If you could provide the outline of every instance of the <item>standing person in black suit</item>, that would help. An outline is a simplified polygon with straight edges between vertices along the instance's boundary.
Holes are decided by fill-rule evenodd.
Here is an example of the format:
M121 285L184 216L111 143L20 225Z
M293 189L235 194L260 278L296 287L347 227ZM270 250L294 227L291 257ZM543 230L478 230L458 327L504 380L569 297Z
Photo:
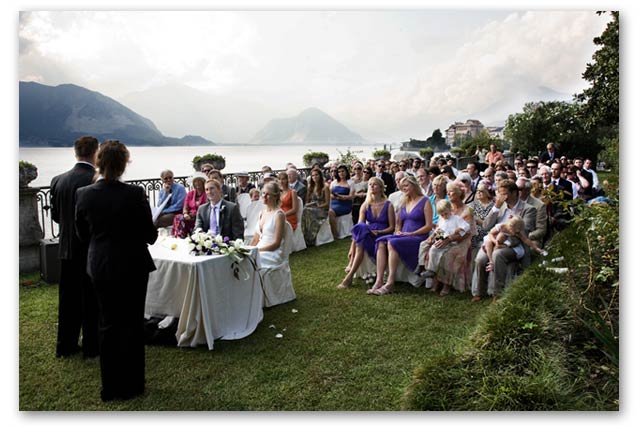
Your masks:
M129 152L124 144L112 139L101 144L96 157L96 164L100 175L96 183L77 190L76 230L81 240L88 243L87 271L93 282L97 293L100 312L100 361L102 384L101 397L103 401L132 398L143 393L145 381L144 310L149 272L155 270L155 266L146 246L155 242L157 233L152 221L151 210L143 189L120 181L129 160Z
M376 163L376 172L375 176L383 180L385 187L385 193L387 197L392 193L396 191L395 180L390 174L385 171L385 164L384 160L378 160Z
M203 204L198 208L194 230L199 228L205 232L211 230L214 235L219 234L232 240L240 239L244 239L244 223L238 205L223 199L222 185L221 182L215 179L208 179L205 184L205 190L209 203Z
M72 169L53 178L51 184L51 198L52 218L59 226L59 254L61 273L59 286L58 331L56 349L56 357L64 357L79 352L81 348L78 344L81 329L82 331L82 351L85 358L96 357L98 353L98 306L95 291L86 270L87 252L87 245L79 240L75 232L76 189L91 184L95 174L95 155L98 148L98 141L95 137L84 136L74 142L74 151L77 162Z

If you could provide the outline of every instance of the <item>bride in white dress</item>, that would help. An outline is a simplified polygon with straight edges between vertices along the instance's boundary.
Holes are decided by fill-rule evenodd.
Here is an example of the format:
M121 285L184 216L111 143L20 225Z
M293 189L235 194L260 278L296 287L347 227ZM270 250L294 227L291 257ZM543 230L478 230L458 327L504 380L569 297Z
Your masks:
M280 196L281 190L277 183L269 183L264 186L261 194L265 209L260 213L256 231L250 245L257 246L260 252L260 267L274 267L283 263L286 259L283 242L285 235L285 214L280 208Z
M280 208L280 200L281 190L278 184L274 182L266 183L262 190L262 200L266 207L260 214L256 231L250 244L258 247L260 254L258 263L263 284L264 306L268 307L290 301L296 298L292 283L288 259L291 248L291 240L292 230L286 221L284 212Z

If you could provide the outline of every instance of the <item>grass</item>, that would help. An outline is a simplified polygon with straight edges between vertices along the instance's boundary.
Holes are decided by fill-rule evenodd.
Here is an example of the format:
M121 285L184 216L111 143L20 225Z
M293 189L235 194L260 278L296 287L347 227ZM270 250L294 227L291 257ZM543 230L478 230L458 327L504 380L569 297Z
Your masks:
M144 396L128 401L102 403L99 398L100 378L98 360L85 361L80 357L61 359L54 358L57 314L57 286L44 284L35 277L21 277L19 320L19 410L146 410L211 410L274 410L303 411L402 410L403 396L418 367L437 356L455 351L478 324L479 318L489 308L490 302L471 303L469 294L439 298L423 288L416 289L407 284L400 284L398 293L389 296L377 297L366 295L364 282L356 279L352 288L340 291L335 287L343 278L349 241L345 240L292 254L290 261L297 301L265 310L264 319L252 335L238 341L216 341L214 350L147 346L146 359L147 391ZM274 338L277 333L283 333L283 339Z

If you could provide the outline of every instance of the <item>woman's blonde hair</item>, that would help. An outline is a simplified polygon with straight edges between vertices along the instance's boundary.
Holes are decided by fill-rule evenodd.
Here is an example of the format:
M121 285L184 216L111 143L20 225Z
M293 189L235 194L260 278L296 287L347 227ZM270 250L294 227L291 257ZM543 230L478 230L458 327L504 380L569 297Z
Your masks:
M263 190L272 195L273 197L272 207L280 207L281 203L281 195L282 191L280 185L276 182L267 182L263 187Z
M383 200L387 199L386 193L384 191L385 187L384 182L381 178L376 177L372 177L368 180L367 185L368 183L367 195L365 201L366 205L373 203L373 197L374 197L370 190L369 184L374 183L378 184L382 189L382 194Z
M453 181L451 181L447 183L446 188L447 192L452 191L456 193L458 197L462 197L463 193L463 192L458 183L459 182Z
M409 175L406 175L400 180L399 184L407 183L413 187L414 191L418 194L422 195L423 193L421 188L418 182L414 176ZM401 206L405 206L407 201L407 196L405 195L402 199L400 205Z

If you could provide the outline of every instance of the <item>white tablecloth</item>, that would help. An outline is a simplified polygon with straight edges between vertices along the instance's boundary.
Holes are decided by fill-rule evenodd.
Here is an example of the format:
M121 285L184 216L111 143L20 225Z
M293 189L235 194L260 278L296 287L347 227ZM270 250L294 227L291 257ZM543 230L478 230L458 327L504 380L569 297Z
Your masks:
M176 336L179 346L195 346L206 343L212 351L215 339L231 340L244 338L252 333L263 318L263 296L258 272L254 270L249 260L245 259L240 262L239 280L234 277L231 267L232 259L226 255L198 256L189 255L183 248L183 241L170 238L159 238L157 243L149 248L157 269L150 273L145 308L145 313L149 315L168 315L180 318ZM252 248L251 256L257 263L259 255L257 248ZM175 251L169 248L173 243L177 243L178 247Z

